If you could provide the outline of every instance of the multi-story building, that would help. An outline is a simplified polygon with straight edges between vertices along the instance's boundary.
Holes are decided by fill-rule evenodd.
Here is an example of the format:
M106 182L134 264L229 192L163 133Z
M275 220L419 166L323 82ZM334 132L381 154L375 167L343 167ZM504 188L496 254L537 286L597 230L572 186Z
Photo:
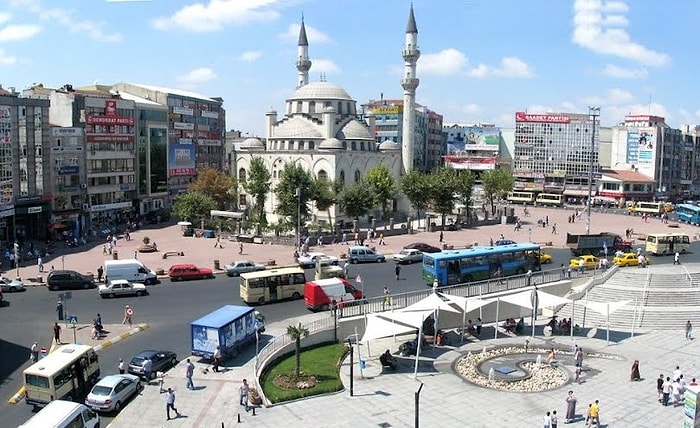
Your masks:
M491 124L481 124L469 125L453 124L443 126L442 132L446 140L446 147L445 164L454 168L470 170L478 176L481 171L496 169L500 165L501 129Z
M684 151L689 149L692 153L692 169L691 174L692 178L692 182L689 196L696 200L700 198L700 125L682 125L682 137L684 141Z
M599 142L599 123L594 116L586 114L557 113L539 114L530 114L523 112L516 112L515 117L516 126L513 159L513 174L516 181L514 190L564 194L569 197L579 199L588 198L589 170L594 180L600 177L600 170L598 154Z
M89 210L89 200L87 196L87 174L85 148L85 130L81 127L64 127L52 126L50 144L50 176L52 199L52 214L51 219L52 229L56 236L66 231L79 235L89 217L85 215Z

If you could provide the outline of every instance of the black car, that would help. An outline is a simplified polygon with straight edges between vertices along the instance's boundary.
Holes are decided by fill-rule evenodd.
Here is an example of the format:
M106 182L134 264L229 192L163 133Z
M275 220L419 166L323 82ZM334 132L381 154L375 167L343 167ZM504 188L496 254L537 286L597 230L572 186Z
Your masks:
M67 270L55 270L48 275L47 282L48 289L52 291L66 289L85 289L94 288L96 285L92 279L75 271Z
M173 367L177 364L177 358L175 353L171 351L164 351L146 350L140 352L133 357L128 366L128 373L144 378L143 363L147 357L152 363L151 379L155 378L157 372L163 372Z
M418 243L413 243L405 246L404 249L415 249L420 251L424 253L435 253L443 251L439 248L428 244L427 243L417 242Z

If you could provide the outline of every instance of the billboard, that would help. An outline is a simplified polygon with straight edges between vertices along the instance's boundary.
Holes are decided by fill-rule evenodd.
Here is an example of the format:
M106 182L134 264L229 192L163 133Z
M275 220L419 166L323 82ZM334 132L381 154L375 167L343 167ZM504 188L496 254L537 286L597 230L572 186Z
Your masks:
M515 112L515 122L525 122L548 123L570 123L571 120L569 116L560 114L529 114L525 112Z
M447 142L447 155L462 155L474 150L486 150L494 152L499 151L501 136L500 128L494 127L469 126L464 128L465 135L463 141L452 140Z
M656 132L656 128L632 128L627 130L627 138L626 163L634 165L653 165L655 161L656 143L657 145Z
M171 143L168 144L168 176L186 176L195 175L196 171L195 166L195 154L196 146L192 144Z
M497 157L480 157L458 156L444 156L445 164L455 169L484 170L494 170L496 166Z

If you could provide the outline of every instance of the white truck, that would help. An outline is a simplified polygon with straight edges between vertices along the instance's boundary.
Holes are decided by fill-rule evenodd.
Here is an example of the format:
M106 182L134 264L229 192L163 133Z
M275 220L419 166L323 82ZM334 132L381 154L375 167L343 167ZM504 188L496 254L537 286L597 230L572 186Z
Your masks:
M132 282L142 283L146 285L152 285L157 283L157 277L154 271L145 266L142 262L136 259L127 259L125 260L109 260L105 261L104 266L105 270L104 275L106 284L113 280L122 279Z

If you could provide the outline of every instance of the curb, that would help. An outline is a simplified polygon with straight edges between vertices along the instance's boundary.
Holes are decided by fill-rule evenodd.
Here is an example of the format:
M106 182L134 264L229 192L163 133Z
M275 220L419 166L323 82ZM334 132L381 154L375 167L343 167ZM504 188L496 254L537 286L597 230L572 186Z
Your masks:
M93 347L94 351L97 352L108 347L113 345L131 336L136 334L149 328L149 324L140 324L129 331L125 332L114 338L101 343L98 345ZM23 400L26 394L26 389L23 385L9 400L8 398L8 404L16 404ZM54 346L53 343L51 349L49 352L53 351Z

